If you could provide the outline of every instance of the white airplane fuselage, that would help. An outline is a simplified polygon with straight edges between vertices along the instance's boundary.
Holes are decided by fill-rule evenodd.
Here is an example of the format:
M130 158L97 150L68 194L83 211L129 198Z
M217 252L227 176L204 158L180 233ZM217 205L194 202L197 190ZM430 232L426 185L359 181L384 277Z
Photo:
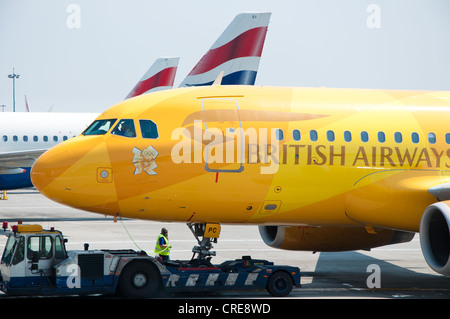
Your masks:
M47 149L63 141L78 135L100 114L98 113L48 113L14 112L0 113L0 154L8 152L33 150L42 149Z

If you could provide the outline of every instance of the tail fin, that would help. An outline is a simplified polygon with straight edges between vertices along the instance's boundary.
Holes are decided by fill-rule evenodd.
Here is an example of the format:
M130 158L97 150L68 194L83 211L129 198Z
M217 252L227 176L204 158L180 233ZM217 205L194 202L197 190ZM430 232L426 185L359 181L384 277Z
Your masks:
M192 86L200 86L211 85L221 72L224 72L223 78L221 84L226 85L238 84L243 85L254 85L264 44L271 13L240 13L235 18L209 50L201 59L179 86L181 87Z
M27 112L30 112L30 110L27 99L27 97L25 94L25 105Z
M173 58L160 58L156 60L153 64L136 85L127 96L126 99L150 92L172 88L174 81L179 60L178 56Z

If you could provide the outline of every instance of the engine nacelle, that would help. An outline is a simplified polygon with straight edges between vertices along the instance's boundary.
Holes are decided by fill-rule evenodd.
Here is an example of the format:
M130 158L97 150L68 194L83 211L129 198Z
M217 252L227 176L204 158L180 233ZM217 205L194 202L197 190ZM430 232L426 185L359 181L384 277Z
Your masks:
M375 228L374 232L370 233L363 227L320 227L298 226L260 226L259 229L262 239L268 246L276 248L290 250L313 251L329 252L334 251L367 250L380 246L411 241L414 236L414 233L398 231L380 228Z
M422 251L425 259L429 266L435 271L446 276L450 276L450 201L443 201L431 205L424 211L420 225L420 239Z

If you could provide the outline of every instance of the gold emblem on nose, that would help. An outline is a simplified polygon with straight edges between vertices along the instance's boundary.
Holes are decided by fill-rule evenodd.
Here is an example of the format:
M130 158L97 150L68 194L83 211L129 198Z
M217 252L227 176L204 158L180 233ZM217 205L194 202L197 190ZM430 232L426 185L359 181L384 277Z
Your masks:
M134 175L142 173L142 171L146 172L149 175L154 175L158 174L154 170L157 166L155 160L159 153L151 146L150 146L143 150L138 149L140 148L135 147L132 152L135 154L133 159L133 163L135 167Z

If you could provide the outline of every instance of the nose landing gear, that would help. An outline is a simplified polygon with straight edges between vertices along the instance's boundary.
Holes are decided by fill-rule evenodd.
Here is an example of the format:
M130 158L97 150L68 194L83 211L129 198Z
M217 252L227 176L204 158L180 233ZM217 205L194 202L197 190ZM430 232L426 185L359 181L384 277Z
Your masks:
M192 250L193 254L191 261L193 263L198 263L198 265L202 265L209 266L211 265L210 261L212 257L216 255L216 252L211 250L213 247L212 243L217 243L217 240L220 234L220 224L202 223L199 224L195 223L188 223L187 225L193 234L197 241L200 246L194 246Z

